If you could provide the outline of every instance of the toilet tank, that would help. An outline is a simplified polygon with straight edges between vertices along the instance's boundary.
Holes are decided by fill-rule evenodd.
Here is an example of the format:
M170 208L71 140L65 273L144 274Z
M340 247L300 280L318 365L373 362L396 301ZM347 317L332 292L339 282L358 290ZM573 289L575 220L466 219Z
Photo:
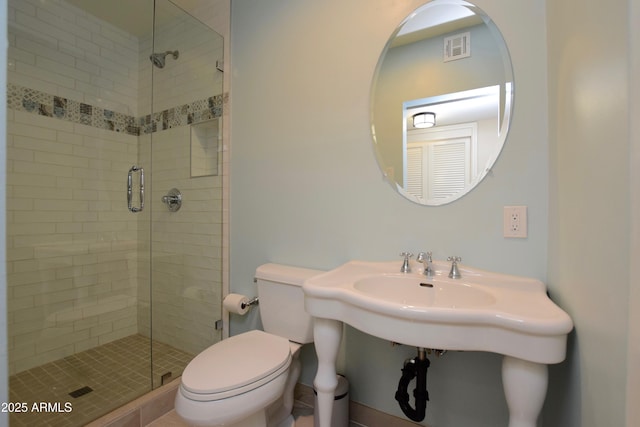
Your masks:
M301 344L313 342L313 328L312 317L304 310L304 296L302 285L306 279L324 272L322 271L270 263L258 267L255 275L258 291L260 314L263 325L265 331L288 339Z

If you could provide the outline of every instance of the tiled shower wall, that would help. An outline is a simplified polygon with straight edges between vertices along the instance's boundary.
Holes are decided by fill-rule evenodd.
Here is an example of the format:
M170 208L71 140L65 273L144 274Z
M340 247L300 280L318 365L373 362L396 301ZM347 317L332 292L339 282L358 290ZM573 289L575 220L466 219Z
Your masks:
M120 208L123 188L122 171L128 169L127 158L135 157L137 150L136 137L74 124L56 119L8 109L8 177L7 223L8 316L10 373L15 373L136 332L136 252L137 242L136 221ZM100 159L93 156L94 151L101 151Z
M190 126L182 126L180 121L170 122L182 111L175 105L189 105L193 115L189 116L194 123L221 117L222 97L217 94L205 103L211 109L201 109L203 94L211 94L212 88L222 86L223 73L216 69L216 61L223 58L223 38L213 38L211 29L171 7L159 12L163 14L173 14L173 19L163 20L155 29L154 51L161 52L179 50L179 59L167 58L165 69L154 69L152 88L147 78L140 81L140 106L152 98L154 111L174 111L166 115L171 127L152 134L152 145L148 135L140 136L139 155L141 163L153 164L153 181L149 201L153 214L151 227L146 223L140 225L140 254L139 331L146 335L149 330L147 311L149 291L143 287L152 282L153 312L153 338L195 355L221 338L221 332L214 329L215 321L222 318L221 296L222 292L222 175L190 177ZM184 197L180 211L170 212L160 199L172 188L178 188ZM143 53L141 57L140 75L145 76L151 64ZM151 271L146 267L148 253L152 254ZM149 41L142 40L141 46L148 45ZM222 156L218 156L219 170ZM143 217L141 221L148 221L150 217ZM153 98L148 94L153 88ZM149 52L142 46L141 52ZM151 251L146 249L150 241Z
M18 85L121 113L132 115L142 115L137 110L138 88L138 40L129 34L82 11L59 0L38 1L34 0L8 0L9 40L9 82Z
M144 87L150 73L146 43L59 0L9 0L9 87L29 95L8 100L8 161L7 240L10 374L135 333L148 334L149 267L138 268L138 259L148 259L149 210L137 215L127 212L124 188L128 167L139 162L150 169L149 148L150 135L138 136L119 119L136 121L147 113L139 108L138 99L148 99L150 95ZM203 293L185 292L194 286L207 289L207 295L219 292L220 284L200 277L192 284L190 274L172 284L173 304L190 313L199 311L180 301ZM185 240L178 245L187 255L180 258L185 264L174 266L187 272L193 252L219 257L220 242L206 241L217 249L207 250L201 240L193 250ZM214 190L189 195L189 204L204 196L201 206L218 197ZM183 333L179 330L166 334L168 344L186 346ZM194 187L211 184L217 177L193 179ZM158 236L165 236L164 221L153 227ZM218 205L212 201L203 216L214 215ZM190 128L185 123L173 121L174 130ZM188 144L188 140L170 138L170 144ZM169 107L181 112L185 107L177 102ZM154 188L150 205L155 205L158 194ZM221 262L210 259L216 270ZM183 213L196 208L197 202ZM164 184L157 187L160 193Z
M9 336L10 374L137 332L136 284L137 228L136 218L122 208L124 178L130 165L137 157L137 137L72 122L56 115L61 111L46 111L45 102L39 103L37 112L29 111L32 104L8 95L8 217L7 232ZM12 0L9 4L9 84L31 89L33 95L26 100L38 102L49 96L71 99L111 112L132 115L137 113L138 41L127 34L58 1ZM23 109L11 108L12 103L23 104Z
M151 239L142 237L150 229L146 226L140 226L141 243L152 241L152 280L145 279L145 273L148 269L141 268L141 287L152 282L153 292L153 339L161 341L192 354L196 354L221 339L220 331L214 330L215 321L222 318L221 308L222 278L221 246L222 232L222 182L220 176L207 176L191 178L189 172L189 144L179 143L175 141L189 141L190 127L183 126L153 134L153 166L154 182L149 203L153 213L153 223L151 229ZM170 212L160 199L172 188L178 188L183 196L183 204L178 212ZM139 331L146 335L149 319L144 310L140 310ZM140 292L138 304L146 304L148 292ZM140 155L144 158L148 153L149 144L141 144ZM141 266L145 255L143 250L141 257Z

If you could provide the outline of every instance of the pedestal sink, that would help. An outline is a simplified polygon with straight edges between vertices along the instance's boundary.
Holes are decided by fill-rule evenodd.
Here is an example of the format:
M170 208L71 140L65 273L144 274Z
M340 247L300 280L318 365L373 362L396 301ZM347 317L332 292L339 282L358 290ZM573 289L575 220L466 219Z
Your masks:
M401 304L407 309L437 308L470 308L479 307L495 303L496 299L491 293L465 283L443 283L441 279L436 280L417 274L410 275L404 274L382 274L364 278L356 281L353 285L354 290L360 293L364 296L389 302Z
M314 384L318 394L319 427L330 427L331 415L336 382L335 364L344 322L368 334L399 343L418 347L449 350L486 351L504 354L502 374L505 393L510 413L509 427L534 427L546 393L547 381L547 364L558 363L565 359L567 334L573 329L571 318L548 298L545 285L539 280L490 272L459 265L462 278L454 279L448 278L449 264L437 260L433 264L435 274L429 278L419 271L412 273L399 273L400 262L377 262L351 261L335 269L307 280L303 286L306 310L314 317L314 336L318 362L318 371Z

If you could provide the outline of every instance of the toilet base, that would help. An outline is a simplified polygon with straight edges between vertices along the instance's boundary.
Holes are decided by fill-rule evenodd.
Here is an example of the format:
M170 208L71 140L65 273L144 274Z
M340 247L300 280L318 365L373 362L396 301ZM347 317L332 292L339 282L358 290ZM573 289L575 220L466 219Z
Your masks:
M259 411L259 412L249 417L244 419L237 423L231 424L225 424L224 427L264 427L267 425L265 411Z

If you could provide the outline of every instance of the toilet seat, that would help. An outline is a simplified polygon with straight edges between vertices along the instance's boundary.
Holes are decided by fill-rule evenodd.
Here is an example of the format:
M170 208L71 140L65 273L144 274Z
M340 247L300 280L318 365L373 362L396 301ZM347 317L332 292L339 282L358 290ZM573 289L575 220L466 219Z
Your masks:
M257 330L253 330L229 338L211 346L194 358L183 371L181 382L181 391L187 398L198 401L209 401L222 399L242 394L257 388L271 381L287 371L292 359L289 341L281 337L273 335Z

